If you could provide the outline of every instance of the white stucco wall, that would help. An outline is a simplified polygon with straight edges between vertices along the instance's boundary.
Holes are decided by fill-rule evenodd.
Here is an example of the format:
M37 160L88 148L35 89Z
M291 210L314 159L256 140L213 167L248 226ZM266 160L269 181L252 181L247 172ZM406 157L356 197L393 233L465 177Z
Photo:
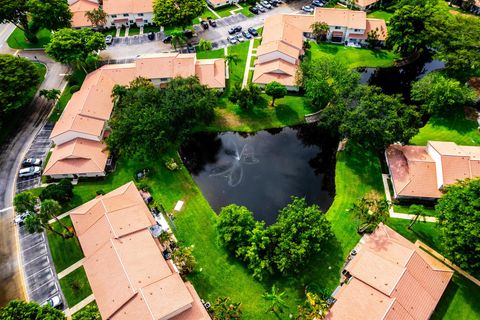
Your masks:
M97 141L101 141L102 135L98 136L78 132L74 131L68 131L64 133L59 135L52 139L55 145L59 145L77 138L83 138L89 140Z
M143 17L140 13L129 13L112 15L108 15L107 20L107 25L108 27L115 26L115 21L114 23L115 20L128 19L128 24L130 26L136 23L137 23L137 26L141 26L143 24L153 23L153 13L151 12L146 12L148 13L143 13ZM126 26L127 22L123 22L121 23L117 23L116 25L119 26L123 25ZM137 22L136 19L142 19L142 22Z
M430 156L435 162L436 172L437 184L437 188L440 189L443 185L444 184L443 179L443 175L442 164L441 155L429 144L427 144L427 152Z
M264 63L275 60L280 59L281 59L292 64L296 64L296 60L298 59L289 56L281 52L277 51L262 55L261 56L257 56L257 62L260 63Z

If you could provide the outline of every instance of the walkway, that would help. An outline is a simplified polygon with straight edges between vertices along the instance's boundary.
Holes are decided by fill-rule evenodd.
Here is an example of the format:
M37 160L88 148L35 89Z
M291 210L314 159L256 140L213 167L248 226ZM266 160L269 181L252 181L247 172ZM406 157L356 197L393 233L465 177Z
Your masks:
M392 204L389 209L389 214L391 218L397 218L401 219L412 220L416 218L416 215L410 214L400 213L394 212L394 209ZM386 198L386 200L390 203L392 203L392 198L391 196L389 187L388 182L389 177L388 174L382 174L382 179L384 187ZM438 218L429 216L424 216L426 217L420 217L421 220L427 222L436 223Z
M249 39L249 46L245 69L242 84L242 88L245 88L247 84L248 80L252 55L252 52L254 43L254 39L253 37L250 41Z
M206 6L209 11L213 13L213 15L214 15L218 18L220 18L218 19L222 18L217 12L212 9L207 5L208 6Z
M63 311L67 317L73 316L72 315L80 310L95 300L95 298L93 294L91 294L83 300L74 306Z
M58 273L57 275L58 279L61 279L82 266L85 260L85 258L82 258L82 259L73 264L64 270Z

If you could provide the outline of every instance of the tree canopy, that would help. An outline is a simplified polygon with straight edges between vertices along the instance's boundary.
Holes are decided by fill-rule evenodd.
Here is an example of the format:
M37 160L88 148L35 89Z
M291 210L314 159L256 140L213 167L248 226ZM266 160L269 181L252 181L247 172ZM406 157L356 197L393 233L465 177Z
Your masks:
M442 238L447 257L461 268L470 272L474 272L478 274L480 270L480 179L470 180L467 179L445 187L445 193L439 200L435 209L438 212L439 224L442 234Z
M52 308L50 305L41 306L35 302L27 302L19 300L12 300L4 307L0 309L0 319L8 320L27 319L39 319L58 320L62 320L66 319L64 313L60 310Z
M153 8L154 17L153 21L160 26L167 27L174 27L179 26L184 28L192 24L193 19L201 16L205 9L206 3L202 0L155 0Z
M100 27L104 27L107 23L107 14L100 6L98 9L94 9L86 12L85 17L91 22L92 26L99 28Z
M71 200L73 196L73 186L70 181L66 179L62 179L59 183L54 184L50 184L44 189L40 193L39 197L42 201L48 199L56 200L61 204L65 204Z
M73 15L69 8L67 0L28 0L27 5L28 6L33 26L40 28L45 28L49 30L55 31L64 28L71 28L71 20Z
M30 103L31 95L25 93L31 92L36 89L42 79L41 78L39 70L32 62L24 58L12 56L13 55L0 55L0 119L3 113L19 109Z
M35 207L38 202L38 199L30 192L27 191L16 194L14 198L14 204L15 210L17 213L21 213L29 211L29 212L33 212L35 211Z
M457 108L462 108L473 103L476 97L475 93L471 88L466 85L462 85L459 81L446 77L440 73L434 72L427 75L423 78L412 85L411 94L412 100L420 102L425 111L431 114L438 114L444 112L452 111Z
M77 312L72 315L72 319L75 320L100 320L102 319L97 306L96 304L89 304Z
M283 98L287 93L287 89L284 84L283 86L282 84L275 81L272 81L265 86L265 92L267 95L272 97L272 106L276 105L275 104L275 100L279 98Z
M107 140L110 149L120 154L131 156L155 157L164 151L170 146L174 146L187 136L192 128L208 123L214 118L214 108L217 104L216 92L199 83L199 79L193 76L188 78L175 78L166 84L165 88L160 89L156 88L147 80L133 81L128 88L119 90L123 92L118 98L110 124L112 128L112 133Z
M65 28L58 31L53 34L50 43L46 46L45 51L48 55L57 61L62 63L69 64L83 65L91 55L96 55L98 51L104 49L106 45L105 42L104 35L101 33L93 31L87 28L77 30Z

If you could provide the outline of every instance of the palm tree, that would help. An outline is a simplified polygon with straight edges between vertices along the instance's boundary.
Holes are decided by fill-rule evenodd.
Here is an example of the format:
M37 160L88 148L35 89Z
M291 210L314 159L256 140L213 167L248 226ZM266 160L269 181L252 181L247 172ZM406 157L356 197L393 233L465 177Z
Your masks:
M425 222L425 215L426 217L425 209L423 205L416 205L414 204L409 207L409 214L415 215L415 218L411 220L410 224L408 225L407 229L411 229L415 223L416 223L420 216L421 217L422 217Z
M275 285L273 285L271 291L272 292L266 292L263 294L263 298L269 302L270 304L268 311L272 312L278 315L278 313L283 313L283 308L286 307L286 303L284 299L285 293L286 295L285 291L281 292L278 291Z
M228 297L218 297L212 307L214 313L213 318L215 320L223 320L240 319L242 314L241 303L235 303L230 301L232 300Z
M66 232L65 238L69 238L74 236L72 230L61 221L58 216L61 212L61 208L60 204L56 201L51 199L47 199L43 201L42 200L39 216L46 228L53 231L48 221L53 218L58 222L58 224L64 228Z
M171 34L172 40L171 38L171 43L175 50L176 50L178 45L182 46L187 43L187 39L184 33L184 32L177 30L175 32L174 30Z
M39 91L39 96L40 96L44 98L48 101L52 101L57 100L61 93L61 91L57 89L43 89Z
M207 51L212 49L212 42L208 40L202 38L199 42L198 47L201 51Z
M226 60L228 65L232 64L232 63L236 65L240 60L239 55L235 53L231 53L226 56L225 59Z
M326 38L326 36L328 33L330 29L329 25L324 22L316 22L311 25L312 33L314 36L317 42L318 42Z
M365 232L369 233L373 231L377 226L381 222L385 222L389 215L389 210L390 206L389 202L384 199L379 193L373 191L368 193L361 199L354 203L352 210L353 215L360 220L360 224L356 230L361 233Z

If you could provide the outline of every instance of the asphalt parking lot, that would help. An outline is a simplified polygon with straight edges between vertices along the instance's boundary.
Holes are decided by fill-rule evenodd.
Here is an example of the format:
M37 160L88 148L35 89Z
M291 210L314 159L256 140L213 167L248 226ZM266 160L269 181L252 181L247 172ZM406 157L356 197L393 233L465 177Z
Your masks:
M31 234L27 232L23 226L19 226L19 230L21 254L22 257L27 294L30 300L34 300L41 304L45 302L48 298L61 293L59 284L51 263L51 258L48 247L45 233L37 233ZM62 301L66 301L65 300L62 295Z
M39 158L45 161L47 155L51 147L52 143L49 137L51 132L53 128L53 124L46 124L39 132L36 136L29 149L26 154L26 158ZM41 186L41 176L36 176L34 177L22 177L17 179L17 193L34 188Z

